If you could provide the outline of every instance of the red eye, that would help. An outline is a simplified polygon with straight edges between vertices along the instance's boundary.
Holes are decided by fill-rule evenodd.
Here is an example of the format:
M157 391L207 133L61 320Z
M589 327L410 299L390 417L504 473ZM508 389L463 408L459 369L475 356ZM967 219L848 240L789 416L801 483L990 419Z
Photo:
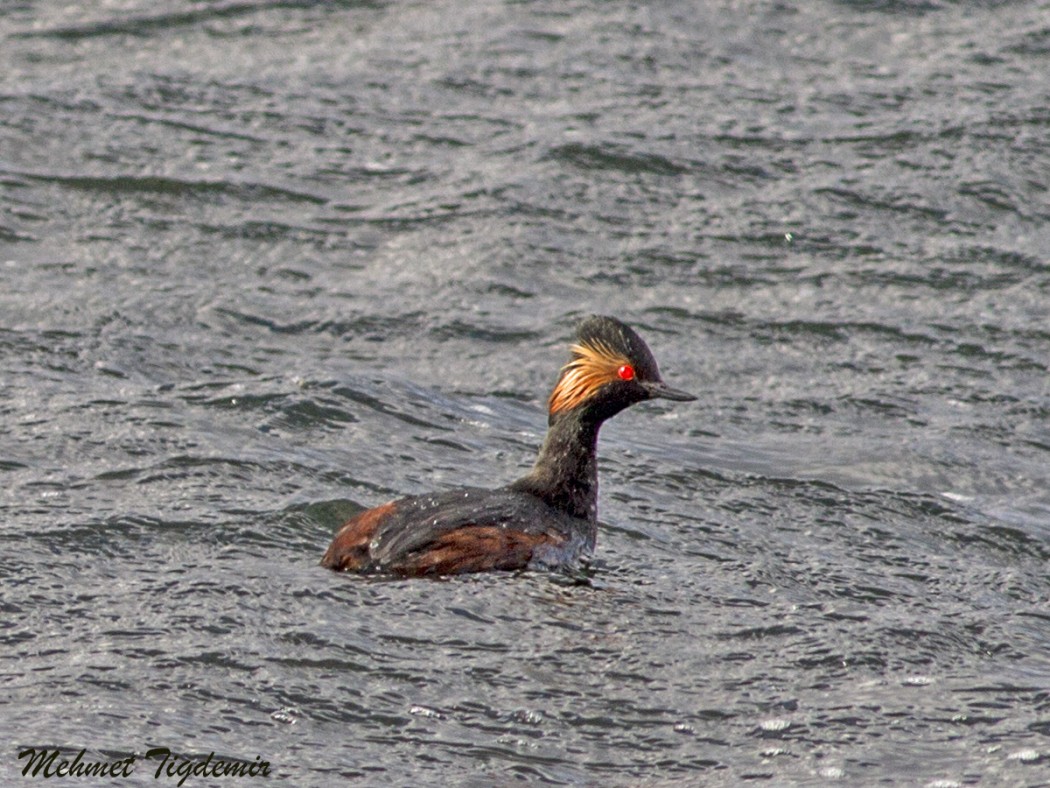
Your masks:
M617 371L618 376L621 380L628 381L635 379L635 371L633 366L625 364L619 367Z

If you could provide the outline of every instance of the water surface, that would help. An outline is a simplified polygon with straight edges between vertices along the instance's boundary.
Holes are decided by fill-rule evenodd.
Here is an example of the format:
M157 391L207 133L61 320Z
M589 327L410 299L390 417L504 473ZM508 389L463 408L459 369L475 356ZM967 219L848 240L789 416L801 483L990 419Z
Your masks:
M162 745L187 756L263 757L286 784L506 784L1044 785L1050 760L1050 384L1050 92L1045 2L720 3L478 2L122 2L80 5L28 0L0 8L0 388L1 772L17 775L16 749L47 744L110 759ZM649 339L668 381L700 399L635 407L602 432L602 527L594 563L579 575L501 574L428 582L336 577L315 563L345 516L405 493L510 481L529 467L544 430L544 401L577 319L594 311L619 315Z

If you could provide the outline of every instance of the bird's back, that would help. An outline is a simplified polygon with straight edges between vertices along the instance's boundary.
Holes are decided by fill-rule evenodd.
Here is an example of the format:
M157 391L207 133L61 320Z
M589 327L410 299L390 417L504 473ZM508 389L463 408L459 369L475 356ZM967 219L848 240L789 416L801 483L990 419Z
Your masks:
M402 498L356 515L340 529L321 562L324 566L335 569L385 571L403 575L443 574L560 565L576 560L583 551L593 549L596 525L563 513L532 494L505 488L496 489L462 488L450 491Z

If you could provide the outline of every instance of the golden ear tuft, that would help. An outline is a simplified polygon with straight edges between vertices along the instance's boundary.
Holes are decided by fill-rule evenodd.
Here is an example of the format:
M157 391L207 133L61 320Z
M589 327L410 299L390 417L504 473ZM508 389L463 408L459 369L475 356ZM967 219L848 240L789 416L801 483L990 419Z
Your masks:
M624 367L631 368L631 361L625 356L599 340L592 340L588 342L571 345L572 360L563 367L559 380L549 399L549 413L555 413L577 407L591 396L604 384L621 379L620 369Z

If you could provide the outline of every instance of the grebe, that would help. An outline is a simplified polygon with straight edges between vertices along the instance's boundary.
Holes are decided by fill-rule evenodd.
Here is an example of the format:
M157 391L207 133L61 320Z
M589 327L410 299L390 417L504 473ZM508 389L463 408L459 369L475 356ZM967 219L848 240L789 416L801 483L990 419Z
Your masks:
M359 513L339 529L320 563L334 570L390 573L403 576L444 575L481 571L570 566L594 549L597 532L597 437L603 422L631 405L654 398L682 401L694 400L695 396L664 384L651 351L635 331L614 317L591 316L579 324L570 362L564 366L548 401L548 431L532 471L516 481L498 489L461 488L439 493L405 497Z

